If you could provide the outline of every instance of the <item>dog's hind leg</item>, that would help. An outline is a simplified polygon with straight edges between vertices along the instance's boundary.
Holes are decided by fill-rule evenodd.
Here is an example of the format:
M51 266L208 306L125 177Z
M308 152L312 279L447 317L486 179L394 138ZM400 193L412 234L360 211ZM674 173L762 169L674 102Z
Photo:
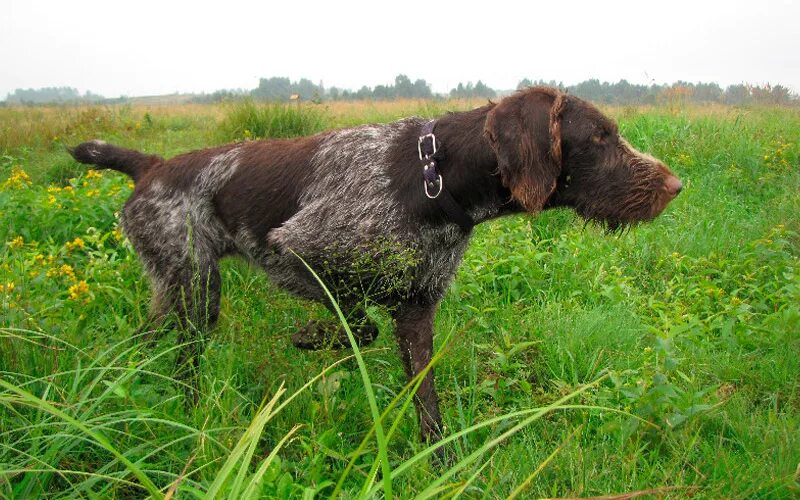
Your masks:
M202 262L193 262L192 266L181 271L171 286L179 326L178 341L180 348L176 363L177 371L176 376L189 382L192 389L192 399L196 402L198 395L198 382L200 359L203 353L207 334L216 323L219 317L221 280L217 261L207 260Z
M173 296L173 292L169 290L168 285L162 285L156 280L152 278L151 283L152 296L147 316L143 323L135 330L135 337L140 338L148 349L154 347L156 342L162 337L166 330L170 313L174 311L175 301Z

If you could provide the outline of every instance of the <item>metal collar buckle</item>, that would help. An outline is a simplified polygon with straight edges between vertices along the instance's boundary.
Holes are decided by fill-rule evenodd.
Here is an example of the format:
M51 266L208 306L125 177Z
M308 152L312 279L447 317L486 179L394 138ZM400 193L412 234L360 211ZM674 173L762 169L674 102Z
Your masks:
M442 176L438 174L437 180L434 182L423 181L425 194L430 199L435 199L441 194L444 187L443 182ZM431 195L428 188L429 184L432 186L435 184L437 181L439 185L439 189L435 194Z
M422 160L430 159L431 156L437 152L436 141L435 135L431 133L423 135L418 138L418 147L419 159ZM432 153L427 153L423 154L422 148L424 141L429 138L430 138L432 146Z

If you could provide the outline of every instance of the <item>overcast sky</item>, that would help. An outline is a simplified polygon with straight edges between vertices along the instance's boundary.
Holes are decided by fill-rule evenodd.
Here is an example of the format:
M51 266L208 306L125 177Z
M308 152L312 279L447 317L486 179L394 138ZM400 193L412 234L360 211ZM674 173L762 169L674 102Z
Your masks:
M623 79L637 83L669 83L679 80L730 83L780 83L800 93L800 0L752 1L560 1L534 2L489 0L475 3L422 1L384 2L329 1L316 4L285 0L277 2L139 0L135 2L0 0L0 100L17 88L69 86L113 97L257 87L259 77L286 76L347 88L392 83L397 73L428 80L435 92L444 92L461 82L482 80L494 89L512 89L523 78L555 80L570 84L590 78L612 81Z

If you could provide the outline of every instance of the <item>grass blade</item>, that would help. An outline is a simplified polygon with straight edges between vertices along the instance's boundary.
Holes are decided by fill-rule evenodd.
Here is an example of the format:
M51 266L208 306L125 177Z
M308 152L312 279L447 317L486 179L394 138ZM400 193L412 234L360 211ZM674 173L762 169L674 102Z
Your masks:
M296 252L291 252L301 261L318 282L331 302L351 344L360 372L372 415L375 428L376 439L378 443L378 453L383 473L382 481L385 498L393 498L391 483L391 468L388 459L388 445L381 422L382 417L378 410L377 404L370 378L356 341L343 313L335 299L325 284L312 268Z
M94 431L81 422L57 408L48 402L38 398L29 392L20 389L4 380L0 380L0 386L20 397L21 401L31 406L45 411L50 414L67 422L91 438L93 442L99 445L114 455L139 481L141 486L145 488L152 497L161 499L163 495L156 486L144 472L121 453L102 435Z

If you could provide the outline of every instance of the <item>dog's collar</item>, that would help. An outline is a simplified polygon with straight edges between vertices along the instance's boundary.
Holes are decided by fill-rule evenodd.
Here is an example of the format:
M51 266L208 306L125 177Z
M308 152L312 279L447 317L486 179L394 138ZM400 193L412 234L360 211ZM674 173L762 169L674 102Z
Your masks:
M435 201L450 219L458 225L464 233L469 233L475 224L472 219L456 201L445 187L443 179L437 168L439 162L435 156L439 149L434 132L437 120L430 120L422 126L417 146L419 159L423 162L423 186L425 194L428 198Z

